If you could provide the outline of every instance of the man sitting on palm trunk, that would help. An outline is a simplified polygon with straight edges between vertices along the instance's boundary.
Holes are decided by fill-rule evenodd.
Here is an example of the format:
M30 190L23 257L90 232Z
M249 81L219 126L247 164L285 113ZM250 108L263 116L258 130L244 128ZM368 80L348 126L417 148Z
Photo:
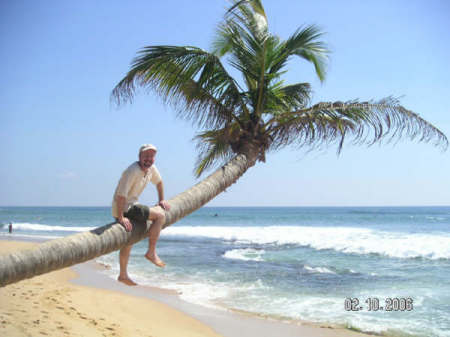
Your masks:
M149 261L160 267L164 267L165 263L160 259L156 252L156 244L160 234L162 227L165 222L165 210L170 210L170 205L164 199L164 189L162 180L158 170L154 164L157 151L156 146L149 144L143 144L139 151L139 161L135 162L128 167L123 173L114 194L112 206L112 214L121 225L125 227L126 231L131 231L133 227L130 219L144 222L148 221L152 222L149 232L149 242L148 249L145 256ZM137 285L129 276L127 272L127 268L132 245L129 245L122 248L119 255L120 273L117 280L128 285ZM157 205L151 208L145 205L137 204L138 198L149 182L152 182L156 187L158 193L159 201Z

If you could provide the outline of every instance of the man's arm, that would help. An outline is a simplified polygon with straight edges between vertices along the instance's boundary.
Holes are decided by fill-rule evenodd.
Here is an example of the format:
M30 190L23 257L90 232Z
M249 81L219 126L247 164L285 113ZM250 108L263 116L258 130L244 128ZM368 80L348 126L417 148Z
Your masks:
M170 206L168 202L164 199L164 187L162 179L156 186L158 193L159 202L158 205L162 207L164 210L168 211L170 210Z
M126 200L126 198L122 196L118 195L117 194L116 198L118 214L118 219L119 223L123 225L128 232L132 230L133 226L129 219L123 216Z

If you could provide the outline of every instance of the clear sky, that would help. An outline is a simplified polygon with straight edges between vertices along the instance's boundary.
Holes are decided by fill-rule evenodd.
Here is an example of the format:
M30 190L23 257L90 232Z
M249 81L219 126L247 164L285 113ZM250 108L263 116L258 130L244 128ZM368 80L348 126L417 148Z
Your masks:
M127 71L136 51L145 46L158 44L191 45L209 50L216 25L222 17L228 4L225 0L168 1L59 1L0 1L0 134L0 205L109 206L115 187L123 170L136 159L139 146L143 143L153 143L158 146L157 165L164 179L168 199L198 182L192 174L196 155L193 139L196 131L189 123L176 119L172 108L162 106L161 99L150 93L140 93L132 104L117 109L110 101L111 90ZM322 85L314 78L311 65L299 59L290 62L287 82L310 82L314 90L313 102L359 99L363 100L378 99L391 95L401 97L401 103L438 127L450 138L450 22L450 2L445 0L333 1L264 0L270 31L285 39L303 24L318 24L327 34L323 37L332 51L326 80ZM208 205L215 206L328 206L377 205L450 205L450 150L444 153L431 145L404 140L396 144L366 147L347 146L338 158L335 148L305 155L289 149L269 154L265 164L259 163L235 184ZM146 203L155 203L156 193L150 185L140 199Z

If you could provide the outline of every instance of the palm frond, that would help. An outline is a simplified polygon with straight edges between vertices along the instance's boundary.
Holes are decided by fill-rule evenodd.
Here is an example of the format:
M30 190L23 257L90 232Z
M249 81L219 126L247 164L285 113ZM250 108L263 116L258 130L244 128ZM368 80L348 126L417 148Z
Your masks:
M230 50L229 57L229 64L241 73L249 89L253 87L252 83L256 83L259 79L260 69L258 60L261 52L261 45L245 28L234 22L227 22L227 26L222 28L228 33L229 39L228 43Z
M284 96L285 104L287 109L283 111L290 111L306 107L309 103L311 94L311 87L309 83L299 83L285 86L280 89Z
M218 57L222 57L231 52L232 48L233 31L229 27L226 23L223 23L218 25L215 36L212 43L212 53Z
M412 140L416 139L421 142L432 142L436 146L440 146L445 150L448 146L448 141L445 135L438 129L415 113L400 105L398 99L389 97L376 102L360 102L356 101L344 102L323 102L306 109L299 110L294 112L281 114L267 123L268 130L274 140L273 147L277 148L294 143L302 147L306 146L314 148L338 141L338 153L342 149L344 138L350 138L353 144L369 146L381 141L389 142L406 137Z
M252 7L253 11L262 15L266 17L265 11L261 1L259 0L234 0L234 5L229 8L227 12L227 14L234 11L238 6L248 6Z
M242 0L238 1L235 1L235 3L227 12L225 17L229 20L233 21L237 23L246 29L252 36L258 40L264 40L268 32L268 23L264 8L260 0Z
M267 89L265 93L263 115L265 119L269 118L276 119L281 114L287 111L294 111L305 107L309 104L311 89L309 83L300 83L284 86L284 81L281 80L277 82L273 82Z
M271 67L270 72L273 73L279 72L286 64L290 57L296 55L314 64L317 75L321 81L324 81L326 72L325 70L329 52L325 44L319 39L324 35L316 25L311 25L304 28L300 28L290 37L280 45L278 49L279 53L279 58Z
M316 149L326 147L333 143L338 142L338 154L342 147L346 134L355 128L355 124L349 120L344 120L336 116L332 116L325 114L321 114L305 113L300 116L281 122L274 127L268 130L271 139L270 150L276 150L288 145L295 145L302 149L310 151Z
M142 49L134 60L130 71L117 85L112 92L112 96L118 104L132 100L137 86L150 88L158 92L165 102L173 104L177 109L180 117L190 119L201 127L208 127L221 126L236 118L236 114L243 110L244 103L241 98L239 86L227 72L218 58L214 55L195 47L159 46L152 46Z
M216 38L213 44L215 54L219 56L230 55L230 65L237 69L241 73L249 91L253 91L258 87L260 93L266 80L265 76L266 68L266 43L271 37L268 30L267 19L261 1L248 0L246 1L235 1L235 4L227 13L224 20L218 28ZM256 104L253 109L258 111L261 104L261 99L257 98L260 105Z
M197 178L203 173L210 168L217 165L219 162L223 164L230 160L234 154L231 147L230 143L233 137L233 130L229 127L228 127L217 130L211 130L205 131L199 134L194 138L197 142L198 157L195 166L194 173Z

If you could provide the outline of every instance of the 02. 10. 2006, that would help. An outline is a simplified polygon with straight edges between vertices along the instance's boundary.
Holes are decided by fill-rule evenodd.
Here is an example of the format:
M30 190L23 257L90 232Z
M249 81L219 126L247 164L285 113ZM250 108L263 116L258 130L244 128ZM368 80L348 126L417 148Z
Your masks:
M346 298L344 302L344 307L346 311L364 311L362 310L371 311L411 311L414 309L413 302L414 302L412 298L385 298L384 301L379 299L375 297L371 297L364 300L365 301L360 301L360 299L355 297L356 298Z

